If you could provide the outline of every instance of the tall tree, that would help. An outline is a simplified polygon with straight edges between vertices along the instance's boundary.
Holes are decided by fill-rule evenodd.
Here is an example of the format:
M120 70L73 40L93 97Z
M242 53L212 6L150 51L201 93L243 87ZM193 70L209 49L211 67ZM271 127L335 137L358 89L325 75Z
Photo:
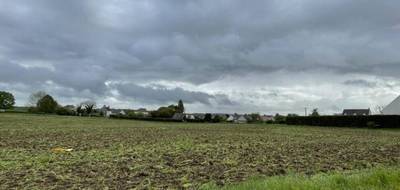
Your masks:
M48 95L45 96L37 102L37 108L39 112L48 113L55 113L56 109L57 109L58 103L54 100L52 96Z
M8 109L12 108L15 103L15 99L13 95L14 94L8 93L10 92L0 91L0 109Z
M176 112L179 113L184 113L185 111L184 105L182 100L179 100Z
M38 91L33 93L29 96L27 104L27 106L32 107L36 107L37 104L39 100L43 98L43 97L47 95L47 93L43 91Z

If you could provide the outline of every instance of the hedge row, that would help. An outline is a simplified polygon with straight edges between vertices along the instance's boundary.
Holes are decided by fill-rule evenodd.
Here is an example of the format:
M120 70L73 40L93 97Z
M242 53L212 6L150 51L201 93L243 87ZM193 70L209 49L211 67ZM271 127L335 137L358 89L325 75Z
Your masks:
M297 117L286 117L286 123L290 125L301 125L322 126L348 127L361 127L361 128L365 127L388 128L400 128L400 115L372 115L370 116L319 116Z
M182 122L182 120L177 120L170 118L160 118L144 117L138 117L126 115L110 115L110 118L119 119L129 119L136 120L151 121L155 121L172 122Z

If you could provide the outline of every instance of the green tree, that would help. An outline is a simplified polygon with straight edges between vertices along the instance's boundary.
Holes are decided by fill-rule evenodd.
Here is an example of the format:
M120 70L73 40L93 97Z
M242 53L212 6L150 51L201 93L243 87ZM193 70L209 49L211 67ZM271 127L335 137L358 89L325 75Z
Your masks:
M182 100L179 100L177 108L176 113L184 113L185 110L184 105Z
M319 116L318 109L316 108L314 108L311 114L311 116Z
M252 122L256 122L261 120L261 117L259 113L252 113L251 115L250 113L251 121Z
M277 113L274 118L274 122L279 124L283 124L286 123L286 117Z
M15 103L15 99L13 95L11 93L3 91L0 91L0 109L8 109L12 108Z
M172 105L171 105L167 107L160 107L158 110L154 111L151 112L151 116L157 118L171 118L176 112L176 106Z
M76 106L76 112L78 116L82 116L83 115L85 111L82 104L80 104Z
M289 117L298 117L299 115L294 113L290 113L286 116Z
M83 105L85 113L86 112L90 117L91 115L94 110L96 106L96 102L88 100L89 101L82 102L81 105Z
M37 102L37 108L39 112L48 113L55 113L58 106L58 103L54 100L52 96L48 95L46 95Z
M215 123L217 123L225 121L223 117L219 115L215 115L213 119L211 120Z
M206 113L204 117L204 121L207 122L212 122L212 114L210 113Z

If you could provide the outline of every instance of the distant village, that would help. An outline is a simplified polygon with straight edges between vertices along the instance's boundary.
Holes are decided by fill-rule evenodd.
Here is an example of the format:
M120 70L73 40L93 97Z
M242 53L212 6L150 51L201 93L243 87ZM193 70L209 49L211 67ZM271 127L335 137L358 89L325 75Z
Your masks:
M257 122L270 123L284 123L284 118L289 117L300 116L296 114L289 114L285 116L278 114L272 115L268 115L256 113L247 114L227 113L186 113L182 110L184 110L182 100L180 100L177 107L182 106L181 111L177 111L172 111L170 115L165 115L165 117L175 121L202 122L220 122L243 123L253 123ZM105 105L97 110L100 115L108 118L112 117L117 118L151 118L155 117L156 113L161 110L166 108L162 107L155 111L149 111L145 108L135 109L137 110L125 109L113 109ZM393 101L385 107L379 107L375 108L375 114L380 115L400 115L400 96ZM368 116L373 114L370 108L365 109L344 109L342 113L332 114L338 116ZM309 115L305 113L306 116L319 116L318 110L314 108ZM174 105L167 107L174 110Z
M44 92L40 91L32 94L29 98L29 105L24 109L13 106L15 102L14 96L11 93L2 91L0 96L4 99L0 101L0 112L19 112L42 113L64 115L79 116L100 117L126 119L151 120L169 121L204 122L212 122L216 123L220 122L243 123L285 123L285 118L299 116L298 114L288 114L284 116L279 114L270 115L255 113L244 114L232 113L191 113L185 112L184 104L182 100L177 101L177 105L173 104L168 106L158 108L157 110L147 110L146 108L132 109L118 109L105 105L96 108L96 103L93 101L85 101L75 106L71 105L62 106L51 96ZM385 107L379 107L375 110L375 114L382 115L400 115L400 96ZM342 113L334 114L332 115L355 116L367 116L372 115L371 108L365 109L344 109ZM305 116L320 116L317 109L313 109L309 115L305 110Z
M178 121L199 122L203 122L207 121L212 122L225 122L240 123L257 122L255 121L264 122L271 122L275 121L275 115L260 115L256 113L250 114L241 114L233 113L235 114L225 113L174 113L170 118L171 120ZM133 118L150 118L155 117L153 113L158 111L148 111L147 109L143 108L138 109L134 110L130 109L113 109L108 106L104 106L97 110L100 115L108 118L112 117L117 118L129 118L130 115ZM163 118L169 118L168 116Z

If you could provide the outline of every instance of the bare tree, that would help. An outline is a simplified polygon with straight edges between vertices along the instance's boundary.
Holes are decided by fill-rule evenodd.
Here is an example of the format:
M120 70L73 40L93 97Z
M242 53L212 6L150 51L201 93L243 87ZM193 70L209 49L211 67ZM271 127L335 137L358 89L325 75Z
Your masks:
M27 104L27 106L32 107L36 107L38 101L47 95L47 93L43 91L38 91L33 93L29 96Z
M383 112L384 106L378 105L377 104L374 108L374 113L377 114L383 114Z

